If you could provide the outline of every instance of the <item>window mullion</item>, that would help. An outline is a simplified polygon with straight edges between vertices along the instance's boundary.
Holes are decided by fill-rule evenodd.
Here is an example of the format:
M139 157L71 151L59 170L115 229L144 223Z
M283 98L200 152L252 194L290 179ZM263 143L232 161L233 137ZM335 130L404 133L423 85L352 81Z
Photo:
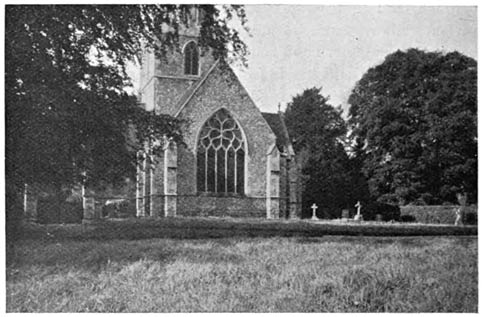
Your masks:
M225 167L224 171L225 183L225 193L229 192L228 191L228 158L228 150L225 150L225 156L224 163ZM229 150L229 147L228 148Z
M208 150L206 147L205 154L205 184L205 188L204 192L207 192L208 190Z
M215 175L214 180L215 185L214 188L214 192L218 193L217 182L218 171L217 168L217 160L218 152L215 148L214 161L215 159L214 170L215 168L214 175Z
M237 150L235 150L234 153L234 192L237 193Z

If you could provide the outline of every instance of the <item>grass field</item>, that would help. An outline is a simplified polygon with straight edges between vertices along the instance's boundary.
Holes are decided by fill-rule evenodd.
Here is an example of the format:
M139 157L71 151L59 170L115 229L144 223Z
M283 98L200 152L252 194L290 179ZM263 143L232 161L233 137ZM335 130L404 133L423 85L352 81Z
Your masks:
M477 312L478 287L477 258L477 237L359 237L327 236L322 237L278 237L260 238L238 237L214 239L178 239L160 238L140 240L113 239L108 241L96 240L79 241L70 239L65 241L21 240L7 255L6 312L292 312Z

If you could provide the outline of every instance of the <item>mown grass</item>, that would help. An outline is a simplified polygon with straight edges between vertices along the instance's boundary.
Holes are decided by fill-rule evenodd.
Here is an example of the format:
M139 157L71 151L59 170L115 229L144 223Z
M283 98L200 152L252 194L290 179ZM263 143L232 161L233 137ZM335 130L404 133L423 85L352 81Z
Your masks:
M255 238L239 237L215 239L172 239L122 240L55 241L29 240L20 241L8 256L7 273L6 304L8 312L384 312L477 312L477 237L359 237L329 236L323 237L287 237Z

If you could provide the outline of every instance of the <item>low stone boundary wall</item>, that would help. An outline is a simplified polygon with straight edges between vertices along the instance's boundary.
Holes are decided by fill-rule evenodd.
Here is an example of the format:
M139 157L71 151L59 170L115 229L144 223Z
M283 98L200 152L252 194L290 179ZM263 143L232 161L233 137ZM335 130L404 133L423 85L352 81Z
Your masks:
M460 207L459 205L443 206L409 206L400 206L402 221L432 224L455 224L456 215L455 211ZM465 206L464 224L477 225L477 205Z

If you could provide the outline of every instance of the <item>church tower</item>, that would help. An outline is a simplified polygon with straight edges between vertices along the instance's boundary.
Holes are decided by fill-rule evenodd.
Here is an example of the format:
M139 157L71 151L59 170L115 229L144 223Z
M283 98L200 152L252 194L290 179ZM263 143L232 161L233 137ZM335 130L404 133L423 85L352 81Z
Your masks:
M142 62L140 88L141 102L145 105L145 109L149 111L154 111L158 114L168 114L174 116L176 113L176 108L183 96L183 93L189 91L202 75L211 68L215 61L209 52L202 52L199 45L200 25L203 15L203 10L193 6L189 9L187 26L179 24L179 48L167 51L166 61L161 60L155 56L154 52L150 51L145 52Z

